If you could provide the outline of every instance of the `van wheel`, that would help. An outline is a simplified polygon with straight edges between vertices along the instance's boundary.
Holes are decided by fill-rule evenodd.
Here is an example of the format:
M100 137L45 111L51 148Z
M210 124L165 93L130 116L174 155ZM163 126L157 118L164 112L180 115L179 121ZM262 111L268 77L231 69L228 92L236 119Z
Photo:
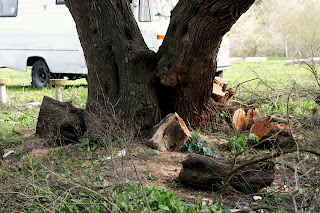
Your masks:
M215 76L215 77L219 77L223 78L223 70L221 71L216 71Z
M41 60L37 60L33 65L32 72L32 81L33 87L38 88L44 87L48 86L50 79L50 72L48 67L45 61Z

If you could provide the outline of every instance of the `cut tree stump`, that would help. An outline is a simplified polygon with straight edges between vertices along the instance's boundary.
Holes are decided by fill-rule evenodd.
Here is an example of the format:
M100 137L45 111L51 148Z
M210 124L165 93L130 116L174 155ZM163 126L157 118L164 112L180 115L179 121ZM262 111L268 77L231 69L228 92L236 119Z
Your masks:
M225 184L231 170L232 159L228 159L224 158L220 159L207 157L200 155L195 154L191 154L182 162L183 168L180 173L178 178L181 183L198 189L199 188L209 190L217 190ZM260 163L251 165L243 168L243 169L233 175L229 183L230 186L239 191L247 193L255 193L259 191L262 187L270 186L274 179L274 173L275 171L273 162L260 162ZM234 166L236 167L242 163L253 159L239 159L237 164Z
M168 115L164 118L164 119L160 121L160 123L153 127L151 131L151 136L149 140L147 140L146 145L150 147L151 148L156 149L160 151L180 151L183 146L189 140L187 139L191 137L191 135L185 123L180 117L177 113L172 113Z
M42 102L39 114L37 123L36 132L39 136L48 140L49 145L62 145L72 143L78 143L78 139L82 137L86 130L86 125L84 119L84 110L76 108L69 102L61 102L51 98L45 96Z

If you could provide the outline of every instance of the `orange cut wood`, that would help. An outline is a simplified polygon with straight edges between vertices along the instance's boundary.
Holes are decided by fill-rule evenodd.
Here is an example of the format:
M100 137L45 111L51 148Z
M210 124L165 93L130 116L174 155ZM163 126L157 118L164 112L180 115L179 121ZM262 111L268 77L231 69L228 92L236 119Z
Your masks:
M259 116L259 111L256 107L255 109L250 108L247 112L247 119L249 124L250 122L250 121L258 118Z
M271 124L272 118L273 117L269 116L268 117L252 125L252 127L250 129L250 133L254 133L260 140L264 137L268 135L269 135L270 132L273 126L272 122Z
M225 92L228 85L228 82L222 78L220 77L215 77L214 80L214 84L217 84L221 86L219 87L221 87L223 92Z
M217 84L213 84L213 88L212 93L218 96L223 97L225 96L225 92L222 91L222 87L221 86Z
M234 112L234 114L232 120L234 127L237 130L245 130L248 124L248 122L245 110L241 108L240 108L238 109Z
M212 98L217 102L222 103L224 103L225 97L225 92L222 91L222 87L219 85L214 83L213 86L212 94Z

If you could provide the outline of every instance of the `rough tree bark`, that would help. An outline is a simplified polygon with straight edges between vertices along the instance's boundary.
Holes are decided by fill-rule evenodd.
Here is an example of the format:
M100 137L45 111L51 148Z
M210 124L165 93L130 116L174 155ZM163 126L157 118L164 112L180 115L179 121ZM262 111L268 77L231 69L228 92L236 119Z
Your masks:
M217 189L224 184L228 183L234 188L240 191L248 193L254 193L266 186L270 186L274 179L274 164L270 162L262 162L256 163L249 165L234 173L233 172L229 181L228 179L230 175L233 170L231 167L232 163L232 159L228 159L224 158L220 159L216 158L211 158L195 154L191 154L182 162L183 168L180 173L178 178L183 184L198 188L210 189ZM244 163L248 162L253 159L240 159L238 163L234 168L236 168Z
M216 67L215 61L220 43L223 36L243 13L253 4L254 0L180 0L172 12L170 25L163 44L157 54L149 50L143 39L139 29L132 14L128 0L65 0L67 5L76 23L79 36L88 67L88 91L87 109L95 113L101 113L108 100L112 103L116 111L123 113L123 117L135 121L140 127L147 128L152 126L168 113L177 112L183 119L188 120L195 124L200 121L204 107L211 95L213 79Z
M83 134L86 132L87 128L84 120L85 114L84 110L80 110L72 105L70 102L61 102L51 98L45 96L43 100L39 114L37 125L36 132L40 137L48 139L47 140L48 145L62 145L70 143L77 143L79 138L82 138Z

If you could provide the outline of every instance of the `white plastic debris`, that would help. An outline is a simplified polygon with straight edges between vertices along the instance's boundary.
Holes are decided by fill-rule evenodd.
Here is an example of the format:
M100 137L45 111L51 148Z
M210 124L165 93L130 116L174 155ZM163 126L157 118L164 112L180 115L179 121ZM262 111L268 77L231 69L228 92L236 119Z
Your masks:
M10 125L15 125L16 123L17 122L11 121L10 120Z
M204 197L201 201L201 205L204 206L209 206L213 205L213 200L205 198Z
M114 158L123 157L126 155L126 150L124 149L120 151L119 151L117 155L118 156L112 157ZM105 159L110 160L113 158L111 157L111 156L110 156Z
M229 210L233 213L234 212L239 212L243 210L241 209L231 209Z
M262 200L262 197L260 196L253 196L253 200L255 201Z
M231 212L240 212L241 211L249 208L249 204L245 202L241 202L238 206L237 204L238 209L230 209Z
M10 150L10 151L6 153L3 155L3 159L7 158L8 156L16 152L14 150Z
M27 108L29 109L36 108L40 106L41 106L41 102L31 102L27 104Z

